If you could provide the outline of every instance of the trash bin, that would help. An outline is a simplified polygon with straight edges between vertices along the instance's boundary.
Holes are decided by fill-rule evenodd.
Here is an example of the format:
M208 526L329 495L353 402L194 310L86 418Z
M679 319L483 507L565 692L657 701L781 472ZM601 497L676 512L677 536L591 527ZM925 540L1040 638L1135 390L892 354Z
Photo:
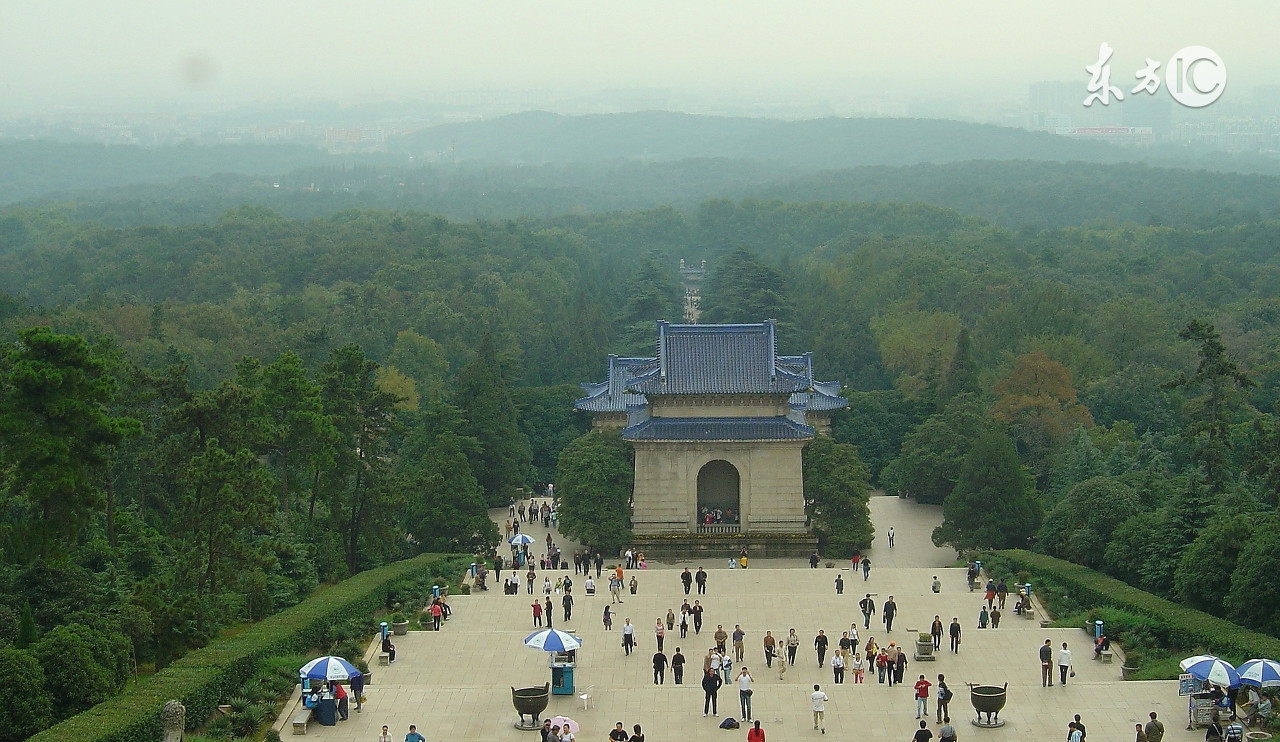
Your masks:
M388 622L384 621L380 623L380 639L384 640L388 637L389 633L389 627Z
M551 667L552 679L551 693L554 695L575 695L574 674L575 668L574 663L552 663Z
M321 698L314 709L314 720L318 723L324 726L336 726L336 700L332 698Z
M438 598L441 594L440 587L437 585L432 585L432 594L434 598Z
M982 573L982 562L979 560L975 560L975 567L977 572L980 577Z
M477 576L477 565L475 562L471 562L469 568L471 577L473 578Z
M1095 639L1100 638L1103 634L1104 622L1100 619L1095 621Z

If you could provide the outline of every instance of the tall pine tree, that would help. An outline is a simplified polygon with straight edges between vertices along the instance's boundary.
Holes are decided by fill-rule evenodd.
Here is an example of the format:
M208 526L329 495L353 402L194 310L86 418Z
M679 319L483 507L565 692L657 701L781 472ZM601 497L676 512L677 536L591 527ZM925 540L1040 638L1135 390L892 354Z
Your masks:
M978 437L962 464L956 486L943 505L943 523L933 531L933 542L938 545L949 544L960 550L976 548L1025 548L1028 540L1040 525L1041 512L1032 495L1029 478L1017 456L1012 440L1000 430L988 430Z
M486 501L491 508L506 504L516 488L523 485L530 470L532 455L529 441L519 429L516 410L509 383L502 371L491 336L487 333L482 339L475 360L461 371L456 381L454 401L465 417L465 423L461 432L479 442L480 451L473 463L473 470L485 493Z

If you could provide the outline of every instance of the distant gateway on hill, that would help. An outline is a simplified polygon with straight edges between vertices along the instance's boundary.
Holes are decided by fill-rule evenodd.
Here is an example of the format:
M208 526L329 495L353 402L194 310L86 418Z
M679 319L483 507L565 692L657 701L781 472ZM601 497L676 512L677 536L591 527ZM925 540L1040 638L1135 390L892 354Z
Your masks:
M778 356L774 319L762 323L709 325L657 323L657 357L644 358L609 357L606 381L582 385L588 396L575 401L575 408L592 414L595 429L616 428L635 448L635 481L633 493L633 530L646 554L732 552L745 545L758 556L807 553L814 542L807 529L803 494L802 449L818 433L829 434L831 411L847 407L838 383L814 380L812 354Z

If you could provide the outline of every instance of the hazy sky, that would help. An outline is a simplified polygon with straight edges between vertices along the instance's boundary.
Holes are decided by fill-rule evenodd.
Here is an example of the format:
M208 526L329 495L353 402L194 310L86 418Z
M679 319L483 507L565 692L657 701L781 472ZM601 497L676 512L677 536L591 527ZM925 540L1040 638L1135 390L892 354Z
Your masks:
M1146 56L1165 62L1177 49L1195 44L1211 47L1228 67L1228 95L1248 96L1255 84L1280 84L1280 52L1273 40L1280 25L1280 2L1269 0L1194 1L1082 0L1052 3L1021 0L789 0L783 3L748 0L591 0L340 1L336 0L0 0L0 115L83 106L252 101L297 97L359 102L407 98L424 91L461 88L558 89L616 87L773 89L822 84L838 95L842 84L863 81L936 95L982 88L1025 94L1027 82L1041 80L1088 80L1083 65L1093 62L1101 41L1115 47L1114 76L1127 87Z

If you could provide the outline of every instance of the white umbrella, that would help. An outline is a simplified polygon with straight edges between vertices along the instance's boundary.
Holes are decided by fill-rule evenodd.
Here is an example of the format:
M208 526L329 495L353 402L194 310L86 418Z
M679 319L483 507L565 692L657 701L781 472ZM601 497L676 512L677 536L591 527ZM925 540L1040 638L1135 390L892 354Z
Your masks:
M570 732L575 735L579 733L579 723L569 717L557 716L551 719L552 726L559 726L563 729L567 726Z
M1251 659L1237 668L1241 684L1259 687L1280 687L1280 663L1269 659Z
M535 542L535 539L527 534L517 534L510 539L508 543L517 545L526 544L531 544Z
M581 639L565 632L554 629L543 629L528 636L523 642L526 646L543 650L549 652L564 652L576 650L581 647Z
M1185 659L1180 662L1181 669L1199 679L1225 687L1237 687L1240 683L1240 677L1235 668L1225 661L1215 656L1209 655L1199 655Z

